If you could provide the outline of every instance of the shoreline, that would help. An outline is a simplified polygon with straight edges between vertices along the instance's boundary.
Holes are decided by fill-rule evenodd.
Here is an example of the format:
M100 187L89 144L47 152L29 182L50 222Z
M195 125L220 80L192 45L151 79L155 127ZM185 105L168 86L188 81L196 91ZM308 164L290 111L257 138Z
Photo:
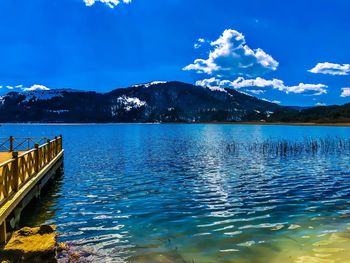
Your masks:
M350 123L310 123L286 122L232 122L224 122L220 123L201 123L204 124L224 124L243 125L260 125L267 126L271 125L288 126L316 126L343 127L350 127Z
M41 125L62 126L97 125L185 125L199 125L203 124L216 125L252 125L271 126L275 125L282 126L306 126L315 127L319 126L330 127L350 127L350 122L342 123L320 123L312 122L314 123L308 122L301 123L295 122L201 122L191 123L183 122L161 123L112 123L114 122L108 123L93 123L95 122L87 123L54 123L27 122L23 123L0 123L0 128L1 126L16 125L36 125L40 126Z

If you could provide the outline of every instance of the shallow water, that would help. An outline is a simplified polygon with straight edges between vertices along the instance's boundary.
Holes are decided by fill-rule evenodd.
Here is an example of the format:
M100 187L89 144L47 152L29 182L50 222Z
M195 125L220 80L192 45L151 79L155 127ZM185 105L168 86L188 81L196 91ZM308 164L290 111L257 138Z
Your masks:
M308 138L325 138L329 137L350 138L350 128L332 127L264 126L254 125L6 125L0 127L0 136L42 136L63 134L65 153L65 174L49 190L38 206L32 207L23 220L25 225L56 223L60 232L60 241L70 242L77 250L88 252L87 260L105 262L296 262L350 262L350 161L350 154L348 150L333 153L299 154L282 156L264 155L250 151L233 153L226 146L233 142L250 143L268 140L281 140L298 141Z

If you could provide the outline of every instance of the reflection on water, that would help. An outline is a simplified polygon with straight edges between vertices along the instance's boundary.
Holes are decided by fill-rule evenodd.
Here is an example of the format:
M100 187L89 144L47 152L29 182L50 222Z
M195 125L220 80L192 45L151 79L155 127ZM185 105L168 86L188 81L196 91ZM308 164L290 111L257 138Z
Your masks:
M61 193L61 189L63 182L63 173L59 170L58 173L50 180L48 182L45 186L41 191L40 197L30 202L28 206L22 211L21 216L20 227L28 226L32 227L44 224L50 224L54 219L58 200L61 196L60 191Z
M266 156L248 151L235 154L227 150L227 145L233 141L244 143L283 139L293 141L305 138L320 138L335 137L349 139L349 129L338 127L307 127L220 125L94 125L72 126L18 126L0 126L0 136L15 135L37 136L63 134L65 151L65 175L54 196L35 211L37 220L29 223L41 223L45 221L57 224L61 233L60 240L73 243L76 247L91 254L85 260L107 262L296 262L345 262L350 260L350 208L350 171L349 152L321 154L302 154L286 156Z

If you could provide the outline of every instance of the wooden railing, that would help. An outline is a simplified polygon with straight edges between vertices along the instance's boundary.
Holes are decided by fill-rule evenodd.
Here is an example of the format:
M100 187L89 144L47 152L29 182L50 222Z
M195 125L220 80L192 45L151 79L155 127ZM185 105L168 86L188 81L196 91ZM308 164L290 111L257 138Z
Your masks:
M0 206L6 202L8 198L9 198L21 188L26 182L34 177L62 151L62 135L52 140L49 140L45 143L39 146L39 144L35 144L33 149L30 150L19 155L19 152L12 152L12 159L0 164Z
M11 137L4 138L0 138L0 151L5 151L9 152L18 151L27 151L33 148L35 144L39 144L40 145L47 142L50 138L44 137L36 137L24 138L9 136Z

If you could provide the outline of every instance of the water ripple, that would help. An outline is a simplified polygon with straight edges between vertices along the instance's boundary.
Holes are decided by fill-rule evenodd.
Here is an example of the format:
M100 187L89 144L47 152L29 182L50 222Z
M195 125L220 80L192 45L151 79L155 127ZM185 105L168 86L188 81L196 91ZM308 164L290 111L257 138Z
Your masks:
M267 155L252 151L233 152L226 146L234 141L257 147L270 140L286 140L294 142L307 137L324 138L336 136L348 139L349 133L347 128L313 127L203 125L113 125L107 126L92 125L88 126L27 126L25 136L63 133L65 152L65 173L61 182L52 190L52 194L42 200L42 205L28 221L34 224L48 222L57 224L60 234L59 240L68 242L79 251L84 251L86 261L95 262L277 262L342 262L336 259L349 259L350 231L350 157L349 152L342 153L338 150L331 152L308 153L305 149L302 153L286 155ZM22 135L21 126L11 126L12 135ZM0 133L5 134L4 127L0 127Z

